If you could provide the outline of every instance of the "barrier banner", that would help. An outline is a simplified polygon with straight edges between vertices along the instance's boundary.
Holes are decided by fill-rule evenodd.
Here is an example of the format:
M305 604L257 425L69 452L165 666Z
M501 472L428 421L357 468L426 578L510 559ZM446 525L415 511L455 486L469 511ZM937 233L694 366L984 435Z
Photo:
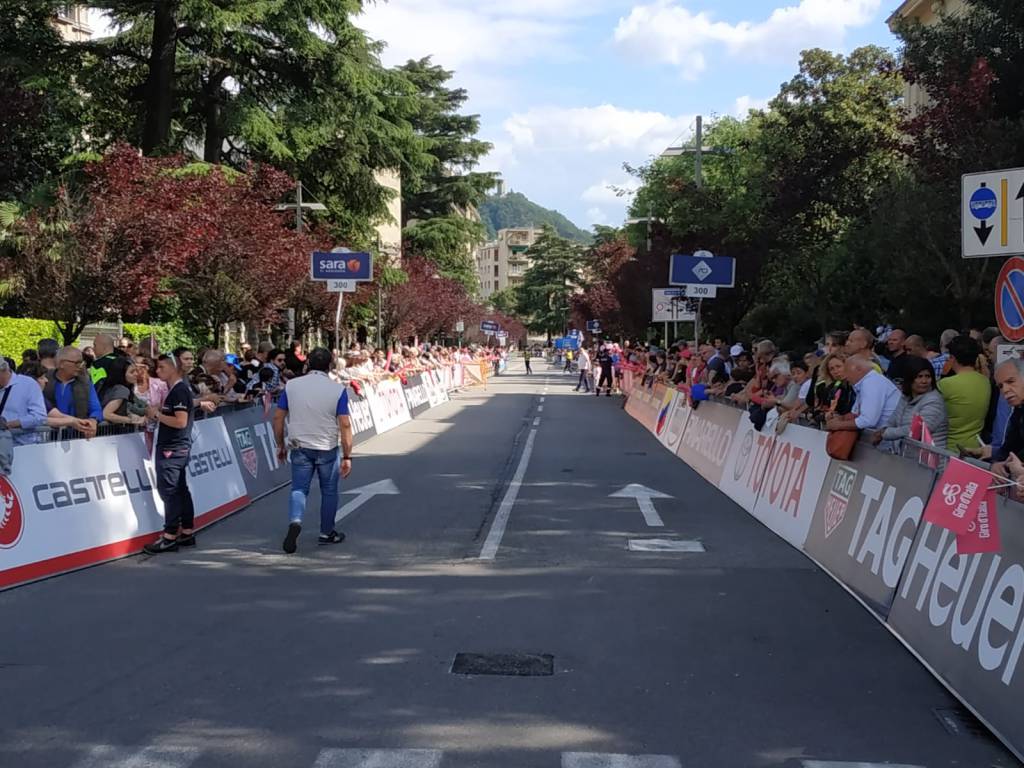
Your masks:
M348 387L350 423L353 431L353 443L357 445L376 435L377 433L369 400L365 396L356 394L353 388ZM371 385L364 385L361 391L365 392L371 389Z
M810 529L819 497L831 460L826 451L827 434L821 431L790 424L782 434L775 437L752 514L774 532L797 548L803 547Z
M464 386L486 385L486 377L480 364L470 363L463 365Z
M428 374L415 374L407 377L403 390L407 401L410 414L414 418L433 406L432 405L428 393L428 385L425 379Z
M386 379L364 389L369 405L377 435L388 431L410 420L409 408L400 381L393 379Z
M746 411L741 411L739 416L737 428L726 459L724 469L718 487L727 495L748 512L753 513L775 441L775 431L766 427L760 431L756 430Z
M945 470L936 485L925 509L924 518L927 522L947 528L957 534L966 534L977 515L978 509L984 498L991 479L989 472L956 458L951 458Z
M719 487L726 460L729 454L742 412L738 409L711 402L702 402L698 407L691 410L677 453L680 458L708 481Z
M154 499L155 480L153 466L141 433L22 446L15 448L12 475L0 478L0 589L124 556L140 549L163 527L163 514Z
M665 388L657 405L657 411L654 424L653 433L664 446L667 438L667 431L669 419L675 409L678 398L681 397L680 393L673 388Z
M432 408L447 401L447 392L440 382L436 371L428 371L423 374L425 393L428 399L428 407Z
M928 523L921 524L887 622L941 679L960 695L976 712L1020 756L1024 751L1024 712L1019 704L1024 700L1024 666L1021 657L1024 646L1024 506L1000 497L998 512L1004 549L1002 554L957 555L955 533Z
M858 445L852 462L833 461L826 475L804 550L822 566L859 596L883 619L889 614L900 577L906 565L934 479L934 472L912 461Z
M670 451L675 453L681 440L691 411L686 395L678 391L670 390L671 401L667 415L664 420L659 418L659 431L657 435L662 444Z
M278 462L272 422L264 417L262 408L251 408L224 414L223 420L231 441L250 498L254 499L274 490L290 481L290 467L288 462Z
M216 417L195 421L188 473L188 483L194 502L196 514L196 528L201 528L249 504L248 492L223 418ZM157 505L163 515L163 502L156 496Z

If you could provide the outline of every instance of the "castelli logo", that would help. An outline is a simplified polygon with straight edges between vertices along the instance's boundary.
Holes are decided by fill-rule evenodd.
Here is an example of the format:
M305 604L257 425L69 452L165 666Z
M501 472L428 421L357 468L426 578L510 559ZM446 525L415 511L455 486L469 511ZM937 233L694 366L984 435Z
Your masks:
M22 536L24 525L24 520L21 503L17 493L13 486L6 477L0 475L0 548L10 548L16 545Z

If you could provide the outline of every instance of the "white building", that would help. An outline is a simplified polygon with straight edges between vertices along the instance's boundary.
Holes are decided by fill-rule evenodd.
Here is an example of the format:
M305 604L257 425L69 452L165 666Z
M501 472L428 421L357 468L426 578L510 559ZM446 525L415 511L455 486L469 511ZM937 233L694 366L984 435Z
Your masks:
M479 284L479 291L481 298L485 298L495 292L520 285L524 275L530 264L530 260L526 253L529 247L533 245L541 234L541 229L530 227L500 229L497 234L497 239L483 244L476 249L475 255Z

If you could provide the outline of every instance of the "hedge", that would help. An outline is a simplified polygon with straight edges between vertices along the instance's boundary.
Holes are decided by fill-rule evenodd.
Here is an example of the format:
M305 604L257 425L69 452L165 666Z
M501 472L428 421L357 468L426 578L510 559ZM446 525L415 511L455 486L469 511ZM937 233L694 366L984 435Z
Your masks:
M20 365L22 351L29 349L35 349L39 340L43 338L53 338L61 342L62 338L58 332L56 326L52 321L35 319L0 317L0 355L13 358ZM173 324L163 325L151 325L136 323L123 323L125 334L138 341L148 337L152 330L159 342L161 350L169 350L181 345L188 346L191 342L186 333L179 327Z

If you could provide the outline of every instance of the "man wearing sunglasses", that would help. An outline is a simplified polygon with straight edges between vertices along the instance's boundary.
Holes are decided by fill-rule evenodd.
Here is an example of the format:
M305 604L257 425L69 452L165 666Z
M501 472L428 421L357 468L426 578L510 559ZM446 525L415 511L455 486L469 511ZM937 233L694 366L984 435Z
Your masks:
M78 420L71 425L86 437L95 436L98 422L102 419L102 408L95 388L84 368L84 360L81 350L68 345L59 351L56 358L57 366L55 370L47 373L47 381L44 387L44 395L48 412L57 411L52 415L66 415Z

